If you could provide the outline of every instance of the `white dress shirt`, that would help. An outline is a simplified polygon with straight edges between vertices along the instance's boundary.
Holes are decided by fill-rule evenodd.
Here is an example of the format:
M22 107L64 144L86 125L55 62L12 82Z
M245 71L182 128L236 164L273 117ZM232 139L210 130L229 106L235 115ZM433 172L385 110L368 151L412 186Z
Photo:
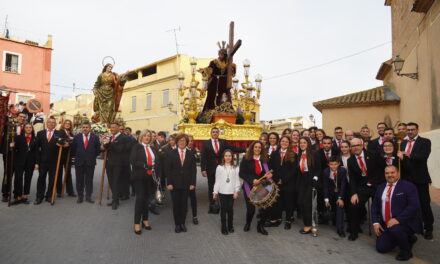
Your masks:
M220 144L218 139L211 139L212 146L214 150L215 151L216 151L215 142L216 140L217 142L218 151L220 151Z
M390 185L388 182L383 192L381 197L382 205L382 217L385 223L385 205L387 201L387 193L390 187ZM396 186L398 182L397 180L393 185L390 195L390 219L392 218L391 207L392 206L391 199Z
M271 153L277 150L277 145L272 145L270 146L269 147L268 153L270 156Z
M221 194L233 194L239 192L241 187L241 182L239 176L239 166L234 167L229 165L219 165L216 169L214 189L213 188L213 193L216 194L220 193ZM229 175L229 182L226 181Z

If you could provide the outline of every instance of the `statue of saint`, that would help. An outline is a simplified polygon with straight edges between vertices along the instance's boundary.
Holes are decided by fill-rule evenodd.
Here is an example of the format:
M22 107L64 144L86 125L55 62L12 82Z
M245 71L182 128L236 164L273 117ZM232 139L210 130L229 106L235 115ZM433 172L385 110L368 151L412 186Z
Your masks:
M102 122L108 124L114 121L117 112L119 108L120 101L122 96L123 89L126 79L124 75L120 76L116 73L112 72L113 65L109 63L104 66L101 74L98 76L97 80L94 85L93 92L95 97L94 102L93 108L95 115L92 119L95 121Z
M197 70L208 80L207 97L203 108L203 112L211 110L225 102L231 102L231 98L230 87L228 87L228 78L235 76L236 70L236 65L228 57L228 51L225 46L226 42L223 41L221 46L219 42L218 45L219 45L218 58L211 61L208 67Z

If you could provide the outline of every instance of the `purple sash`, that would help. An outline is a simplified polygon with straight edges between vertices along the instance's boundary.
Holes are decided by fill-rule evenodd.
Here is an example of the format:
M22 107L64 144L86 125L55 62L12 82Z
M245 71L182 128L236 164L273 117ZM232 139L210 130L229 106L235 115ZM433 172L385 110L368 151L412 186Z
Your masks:
M247 197L249 197L250 191L251 189L249 184L245 181L244 180L243 187L244 189ZM264 169L266 173L269 171L267 163L262 163Z

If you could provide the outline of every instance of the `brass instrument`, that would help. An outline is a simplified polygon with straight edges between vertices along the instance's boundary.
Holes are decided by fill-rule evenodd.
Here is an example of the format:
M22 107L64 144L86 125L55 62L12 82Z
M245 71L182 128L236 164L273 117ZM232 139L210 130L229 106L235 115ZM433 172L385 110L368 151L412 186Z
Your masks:
M318 236L318 221L317 202L317 191L315 187L313 187L312 190L312 229L311 229L313 238Z

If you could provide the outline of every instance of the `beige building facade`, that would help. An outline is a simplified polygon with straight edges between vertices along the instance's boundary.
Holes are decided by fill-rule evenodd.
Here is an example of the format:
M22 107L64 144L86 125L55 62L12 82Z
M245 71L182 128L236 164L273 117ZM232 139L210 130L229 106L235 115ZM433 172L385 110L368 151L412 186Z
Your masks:
M305 129L307 129L312 126L314 126L314 124L308 117L298 116L299 117L294 117L278 119L260 121L260 123L263 127L263 130L267 132L271 131L276 132L280 134L284 131L283 130L288 128L291 129L296 129L301 131Z
M85 113L85 115L89 120L93 114L93 108L94 94L82 94L78 95L74 95L70 98L56 101L51 104L50 112L50 116L56 117L58 123L62 122L62 120L68 119L72 121L74 120L74 116L79 113L82 117Z

